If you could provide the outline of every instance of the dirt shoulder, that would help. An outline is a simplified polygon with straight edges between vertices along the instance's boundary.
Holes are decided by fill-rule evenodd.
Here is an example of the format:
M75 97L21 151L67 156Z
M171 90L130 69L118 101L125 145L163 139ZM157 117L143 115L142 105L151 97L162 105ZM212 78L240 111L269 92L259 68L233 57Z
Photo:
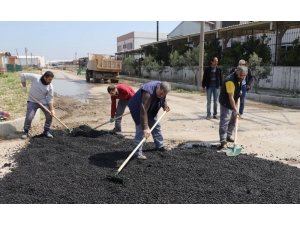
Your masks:
M237 144L243 147L242 153L247 154L254 154L258 157L282 162L300 168L300 142L299 138L300 130L299 110L284 108L247 100L243 119L239 120L237 139ZM163 135L166 143L172 147L182 144L188 148L195 144L208 144L219 145L219 120L206 120L206 97L198 94L182 93L171 92L167 97L168 103L171 109L161 120ZM108 121L110 117L110 97L106 91L108 84L99 83L95 84L88 84L89 88L88 103L78 101L75 97L63 96L55 96L55 109L57 117L70 128L75 128L81 125L87 125L93 128L102 124ZM4 175L13 166L13 154L23 146L30 142L30 140L25 141L20 139L20 133L16 133L0 139L1 145L0 158L0 177ZM135 127L130 115L123 117L122 124L122 133L126 138L133 139L135 132ZM74 72L54 70L56 79L66 79L72 81L85 81L84 76L79 76ZM44 120L41 120L38 126L32 127L29 134L32 136L40 134L43 130ZM54 119L52 129L65 129L60 122ZM142 83L131 81L125 81L136 90L142 85ZM113 128L113 124L108 123L98 128L98 130L109 130ZM152 137L146 141L153 142ZM161 109L159 115L163 114ZM127 108L125 112L129 112Z

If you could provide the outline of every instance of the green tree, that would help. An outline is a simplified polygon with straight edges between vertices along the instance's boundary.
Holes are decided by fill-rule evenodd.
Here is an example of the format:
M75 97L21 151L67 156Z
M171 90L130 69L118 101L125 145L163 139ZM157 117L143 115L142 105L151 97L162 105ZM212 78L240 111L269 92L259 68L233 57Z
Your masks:
M194 78L195 84L196 86L197 84L199 69L199 54L200 50L199 47L196 47L191 50L190 49L184 53L184 61L185 65L194 73L195 80Z
M251 53L248 62L248 68L250 68L254 76L254 83L255 93L258 93L259 81L262 79L266 79L266 82L270 82L271 81L267 78L270 74L271 69L269 64L265 65L262 62L262 58L258 57L258 56L254 51L252 55Z
M124 67L125 65L125 69L126 69L129 71L130 75L132 71L134 75L135 73L138 68L138 63L134 57L130 56L130 57L125 58L123 62Z
M205 41L204 45L205 53L204 62L204 66L208 66L211 65L211 58L214 57L218 57L219 61L221 59L222 49L222 45L221 47L219 39L213 39L209 41Z
M170 54L170 64L172 68L173 66L174 72L174 74L177 82L178 79L178 71L182 69L183 69L185 61L183 56L181 55L176 51L175 51Z
M298 36L292 43L292 48L291 48L287 50L282 52L282 54L280 58L280 65L285 66L300 66L300 44L299 40L300 38Z
M156 64L158 63L155 61L153 56L149 55L143 60L142 67L143 71L146 71L148 73L148 77L151 77L151 71L153 71L157 66Z
M246 41L242 43L243 49L243 56L246 61L249 59L250 55L254 52L262 58L262 63L266 64L270 64L272 57L270 46L268 46L268 44L271 39L272 38L268 38L266 34L263 34L260 38L256 38L253 36L248 36L246 37Z
M153 65L153 70L157 72L158 74L158 80L162 81L162 73L166 68L166 66L165 66L163 61L160 62L162 63L158 63L158 62L154 60Z

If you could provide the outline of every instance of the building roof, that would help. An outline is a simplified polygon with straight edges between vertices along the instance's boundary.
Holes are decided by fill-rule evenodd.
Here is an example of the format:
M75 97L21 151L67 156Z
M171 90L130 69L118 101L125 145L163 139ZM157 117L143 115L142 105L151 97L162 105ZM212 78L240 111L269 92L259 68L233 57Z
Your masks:
M0 55L11 56L11 53L9 52L0 52Z

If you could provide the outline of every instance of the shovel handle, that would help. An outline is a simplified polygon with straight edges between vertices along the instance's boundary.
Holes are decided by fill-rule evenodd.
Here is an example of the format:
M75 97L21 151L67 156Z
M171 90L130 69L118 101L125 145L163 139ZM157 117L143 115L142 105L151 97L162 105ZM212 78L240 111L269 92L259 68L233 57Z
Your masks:
M52 113L42 104L34 97L28 92L26 93L43 108L50 114ZM54 115L53 116L54 118L58 120L61 124L69 130L70 130L61 120Z
M120 172L132 156L142 144L146 139L145 136L132 152L123 163L117 171L117 173L121 173ZM164 112L152 127L150 131L151 133L152 131L162 118L165 114L168 111L164 111Z
M108 121L92 129L95 130L96 128L100 128L99 127L104 125L110 123L110 121ZM130 112L128 112L124 114L113 119L115 119L115 120L120 118L126 115L130 114Z
M238 122L238 117L236 117L235 132L234 145L235 145L237 140L237 136ZM240 102L240 98L238 98L237 107L238 112L239 112Z

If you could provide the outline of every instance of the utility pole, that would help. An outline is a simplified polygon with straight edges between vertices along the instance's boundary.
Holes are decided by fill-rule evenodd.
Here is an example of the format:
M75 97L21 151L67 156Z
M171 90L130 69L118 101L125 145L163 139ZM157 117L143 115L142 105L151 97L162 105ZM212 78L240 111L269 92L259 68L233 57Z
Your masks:
M204 55L204 35L205 21L201 21L200 34L199 52L199 73L198 77L197 84L198 91L200 91L200 82L202 81L203 73L203 63L204 59L203 61Z
M26 69L28 69L27 55L27 48L25 48L26 60Z
M159 41L159 21L157 21L157 41Z
M33 64L32 61L32 52L31 55L31 66Z
M18 53L17 49L16 47L16 51L18 58L18 63L21 65L20 59Z

